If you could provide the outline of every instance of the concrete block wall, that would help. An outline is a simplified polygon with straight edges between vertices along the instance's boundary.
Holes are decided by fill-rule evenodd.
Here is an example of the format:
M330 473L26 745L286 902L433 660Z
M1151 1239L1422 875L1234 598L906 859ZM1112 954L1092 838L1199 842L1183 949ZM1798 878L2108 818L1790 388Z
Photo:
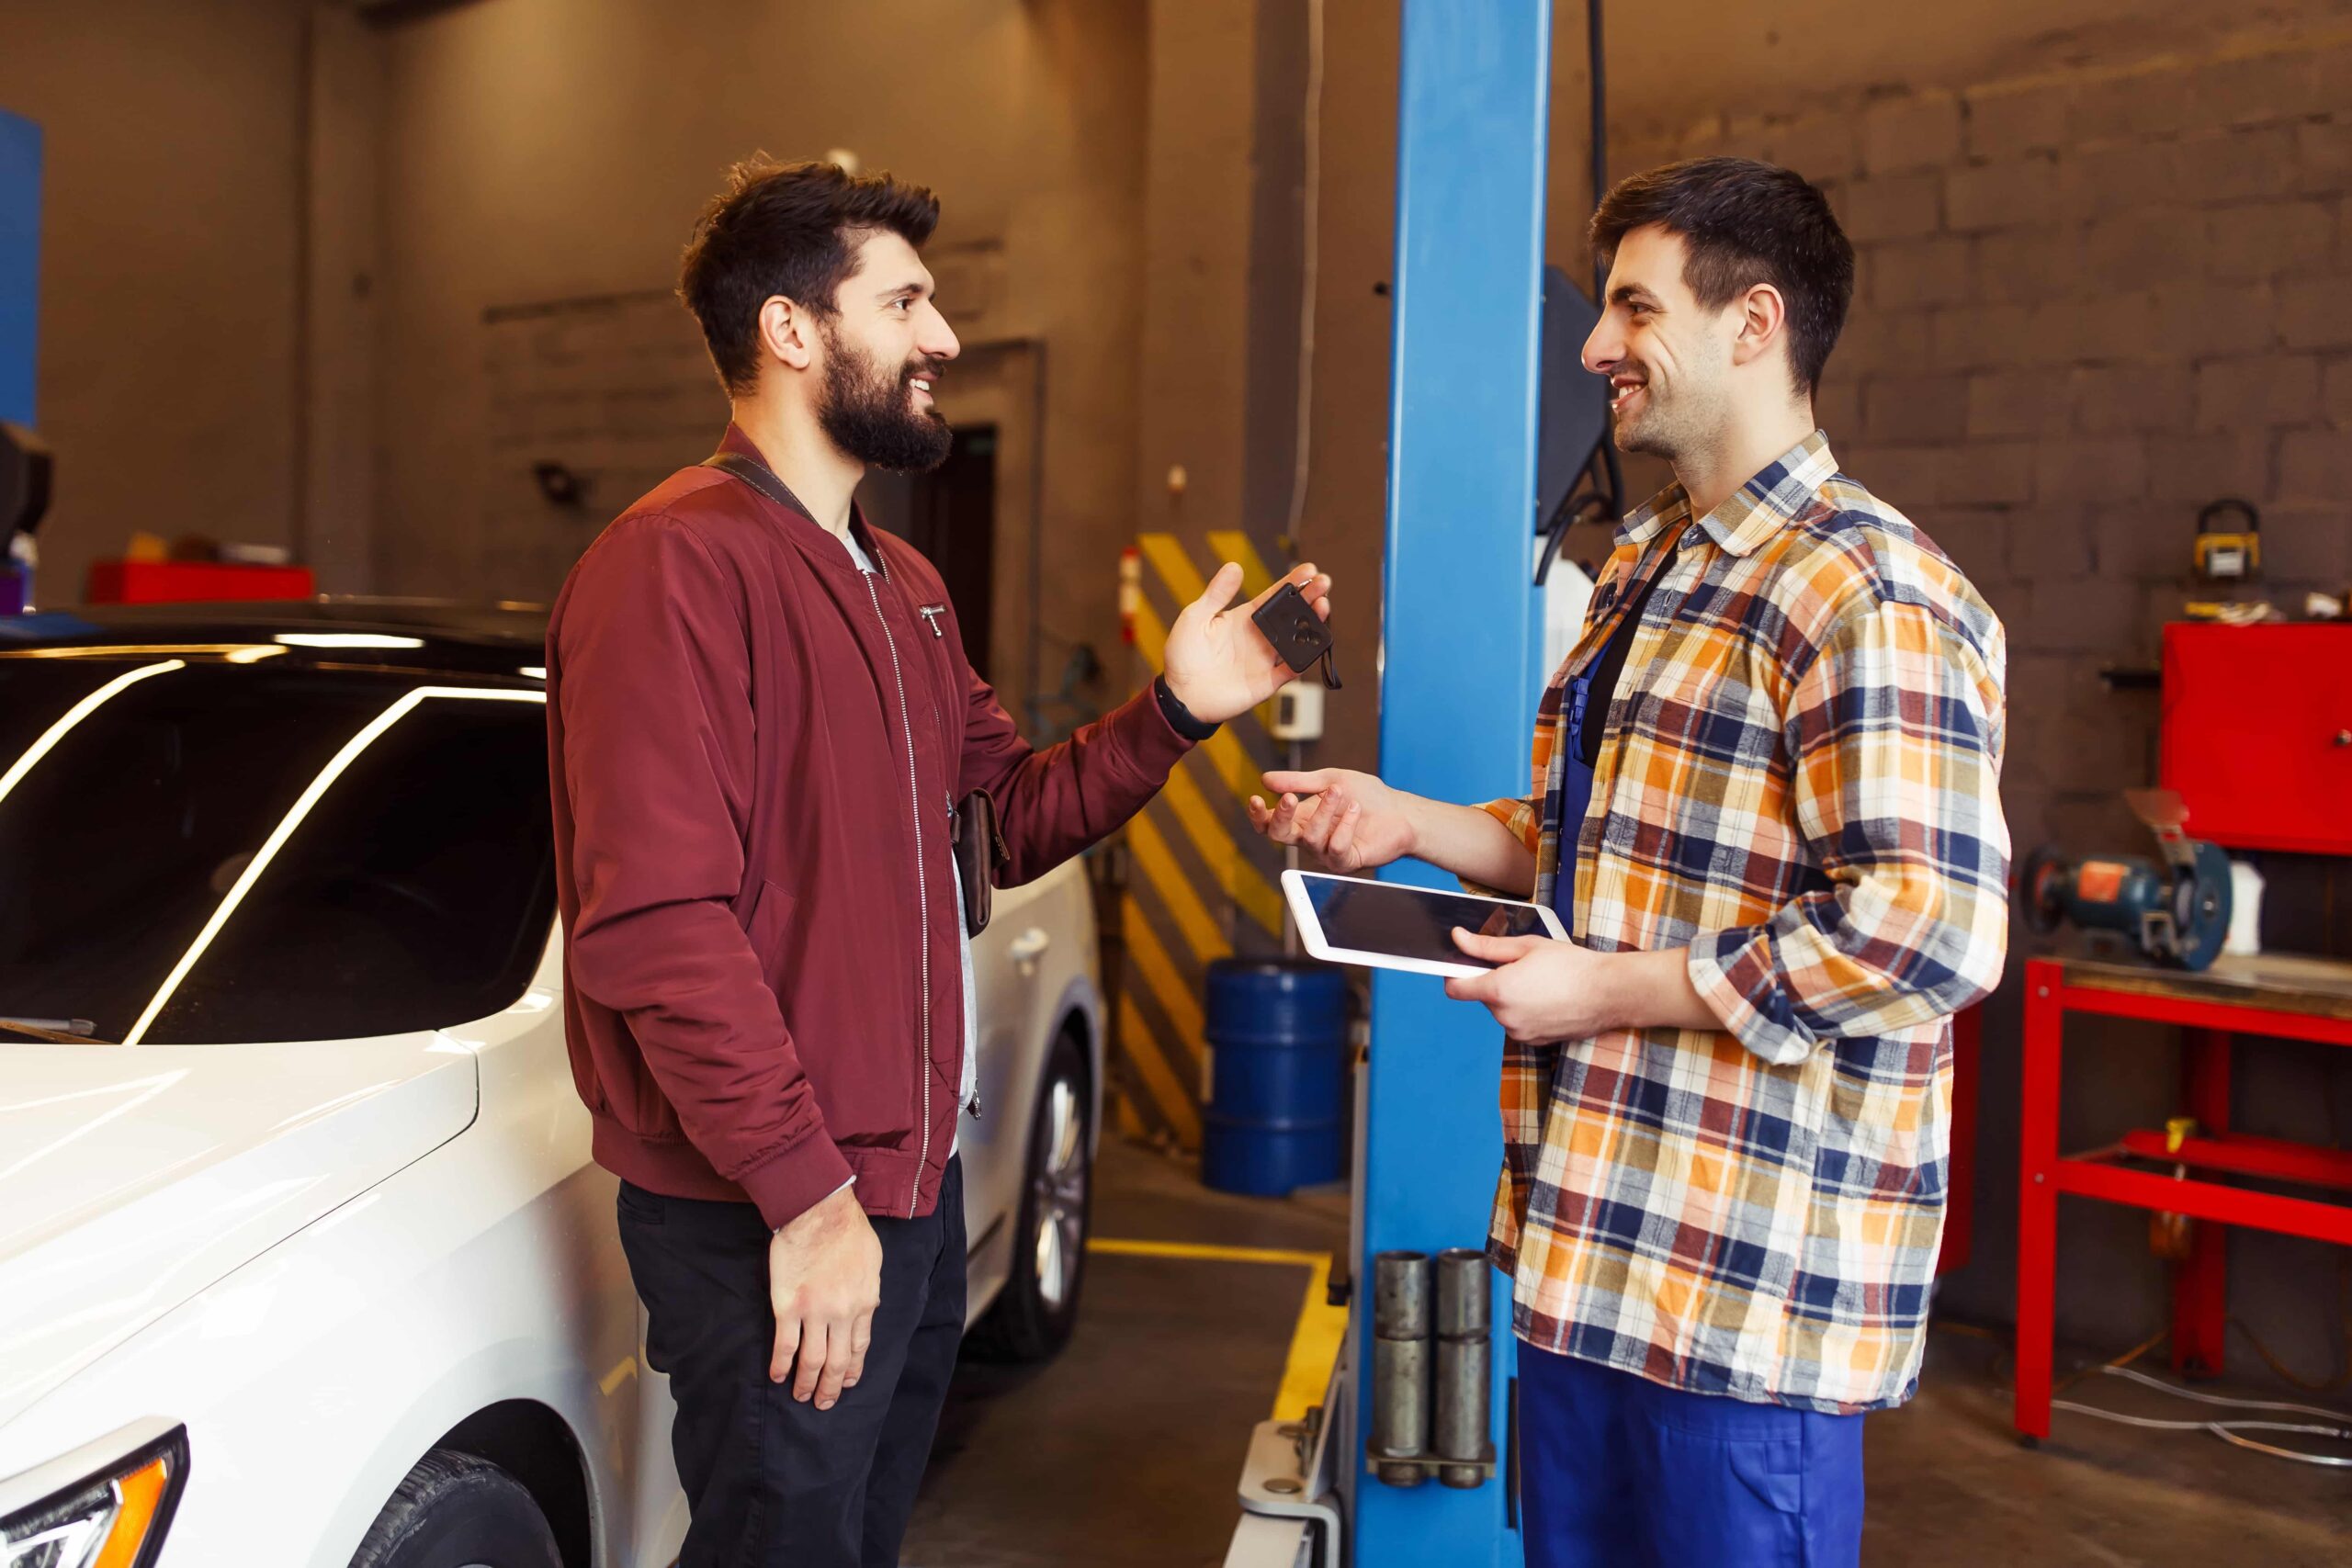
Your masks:
M2352 583L2352 37L2339 28L2096 68L2060 69L1945 89L1853 91L1796 114L1647 128L1615 149L1620 173L1708 152L1758 156L1791 165L1824 186L1859 251L1858 294L1817 411L1844 467L1922 525L1968 572L2005 620L2012 642L2006 803L2019 857L2039 842L2134 851L2144 841L2119 793L2155 778L2156 696L2109 689L2103 668L2154 665L2162 624L2204 590L2187 576L2197 509L2213 498L2241 496L2261 509L2267 572L2260 594L2298 612L2305 591ZM2147 1256L2140 1215L2075 1203L2062 1217L2061 1331L2098 1345L2134 1344L2165 1318L2165 1271ZM2344 1345L2337 1260L2325 1249L2266 1235L2233 1237L2233 1311L2284 1360L2316 1377L2334 1373ZM1993 1318L2012 1312L2018 978L2016 964L1988 1018L1976 1263L1950 1283L1946 1303ZM2124 1026L2070 1033L2065 1142L2081 1147L2175 1110L2174 1044L2164 1032ZM2243 1053L2238 1115L2252 1130L2339 1142L2352 1093L2343 1053L2267 1046ZM2352 953L2337 867L2273 856L2267 941L2283 949ZM2231 1348L2259 1376L2244 1337Z

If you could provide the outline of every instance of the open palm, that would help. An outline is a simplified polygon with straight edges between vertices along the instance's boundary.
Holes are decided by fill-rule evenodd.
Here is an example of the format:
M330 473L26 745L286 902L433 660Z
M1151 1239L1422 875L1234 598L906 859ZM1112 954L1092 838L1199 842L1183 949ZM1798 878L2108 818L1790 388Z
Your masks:
M1170 692L1196 718L1220 724L1269 699L1295 675L1250 617L1286 583L1295 583L1319 616L1329 619L1331 579L1306 562L1295 568L1247 604L1228 608L1243 580L1240 566L1227 562L1210 581L1201 597L1180 612L1170 630L1165 648L1165 676Z

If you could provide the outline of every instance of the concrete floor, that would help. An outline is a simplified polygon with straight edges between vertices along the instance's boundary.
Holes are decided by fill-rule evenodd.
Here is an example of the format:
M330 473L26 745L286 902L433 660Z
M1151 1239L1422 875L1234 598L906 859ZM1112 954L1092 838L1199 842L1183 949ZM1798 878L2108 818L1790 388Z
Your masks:
M903 1559L910 1568L1210 1568L1221 1562L1236 1515L1234 1487L1248 1430L1271 1412L1306 1280L1294 1266L1099 1255L1091 1258L1080 1327L1065 1354L1044 1368L1012 1369L969 1361L959 1371ZM2036 1452L2018 1448L2009 1428L2007 1350L1979 1335L1938 1331L1921 1395L1904 1410L1871 1419L1868 1446L1870 1505L1863 1561L1873 1568L2235 1568L2352 1563L2352 1472L2291 1464L2233 1448L2208 1434L2147 1432L2059 1412L2052 1442ZM1279 1202L1232 1198L1202 1189L1188 1169L1149 1151L1106 1142L1098 1173L1096 1236L1329 1251L1344 1244L1345 1198L1331 1191ZM2109 1378L2078 1382L2065 1397L2137 1415L2185 1419L2196 1408Z

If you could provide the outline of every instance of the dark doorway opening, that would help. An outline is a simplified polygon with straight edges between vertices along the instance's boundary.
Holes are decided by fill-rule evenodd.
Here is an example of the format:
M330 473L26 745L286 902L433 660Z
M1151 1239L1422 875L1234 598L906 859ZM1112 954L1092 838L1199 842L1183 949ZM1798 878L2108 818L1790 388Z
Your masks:
M995 505L999 431L991 424L956 430L949 456L938 468L915 476L872 472L860 488L859 501L870 524L903 537L922 552L941 573L956 611L968 660L984 680L992 680L990 655L994 601Z

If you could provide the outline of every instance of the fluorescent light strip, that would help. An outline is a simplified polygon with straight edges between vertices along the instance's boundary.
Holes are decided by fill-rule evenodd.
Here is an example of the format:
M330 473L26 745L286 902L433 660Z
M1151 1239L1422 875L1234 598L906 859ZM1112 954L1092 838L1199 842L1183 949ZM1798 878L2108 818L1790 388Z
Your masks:
M421 649L425 646L423 639L413 637L368 633L277 633L273 639L279 644L310 649Z
M121 1043L126 1045L139 1043L151 1025L288 840L334 784L379 737L427 698L545 703L543 692L425 686L410 690L354 736L312 780L251 861Z
M129 645L103 645L90 644L29 649L0 649L0 659L81 660L122 658L128 656L174 654L216 654L232 663L248 663L288 651L283 648L272 645L229 643L142 643Z
M9 794L56 745L100 707L140 681L187 667L183 660L173 659L131 670L107 682L74 705L33 743L0 778L0 800L5 800Z

